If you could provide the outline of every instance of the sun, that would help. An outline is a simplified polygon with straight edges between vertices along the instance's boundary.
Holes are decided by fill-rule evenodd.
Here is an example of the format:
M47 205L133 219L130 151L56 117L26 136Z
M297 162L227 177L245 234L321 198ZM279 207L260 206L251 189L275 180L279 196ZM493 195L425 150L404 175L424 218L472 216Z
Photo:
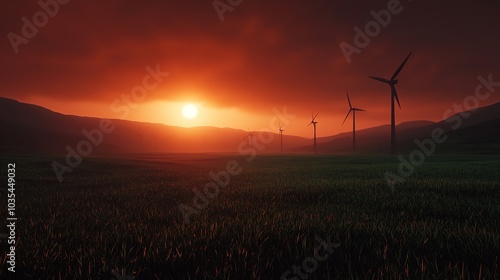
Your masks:
M195 105L191 104L187 104L183 106L182 111L183 116L187 119L194 119L198 114L198 109Z

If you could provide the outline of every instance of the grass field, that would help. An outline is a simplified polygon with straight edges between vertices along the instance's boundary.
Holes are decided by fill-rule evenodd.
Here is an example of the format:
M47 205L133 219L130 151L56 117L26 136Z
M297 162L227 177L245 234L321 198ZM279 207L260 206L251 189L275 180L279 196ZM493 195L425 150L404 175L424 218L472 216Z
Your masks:
M391 190L384 178L384 171L397 172L398 160L390 157L374 156L259 156L250 162L240 155L147 155L130 159L87 159L60 183L56 178L49 163L54 159L30 157L2 157L2 184L6 185L7 162L16 162L16 195L17 227L16 268L18 277L48 279L110 279L113 271L121 270L140 279L278 279L290 269L287 279L500 279L500 158L480 156L433 156L417 168L414 174ZM230 176L230 183L205 205L190 216L190 222L186 223L179 209L180 204L193 206L194 188L202 192L205 185L213 180L208 173L224 170L231 159L238 163L242 173ZM2 217L6 217L6 187L1 188ZM335 248L328 251L321 247L319 239L336 243ZM6 252L1 250L2 277L6 276ZM320 260L316 256L319 252L325 257Z

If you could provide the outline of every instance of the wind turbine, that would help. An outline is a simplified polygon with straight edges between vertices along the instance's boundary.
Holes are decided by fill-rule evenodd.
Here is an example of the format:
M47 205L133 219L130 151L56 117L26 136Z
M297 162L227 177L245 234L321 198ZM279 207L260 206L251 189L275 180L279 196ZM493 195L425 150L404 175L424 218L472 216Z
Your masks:
M282 129L284 125L285 124L281 125L281 122L279 128L280 133L281 147L281 152L283 152L283 132L284 130Z
M410 56L411 56L412 52L410 53L389 80L383 78L370 76L368 77L387 84L391 87L391 153L393 156L396 152L396 138L395 119L394 100L395 98L399 106L400 110L401 108L399 100L395 86L398 82L396 78L401 71L405 65Z
M315 155L317 151L316 136L316 127L317 121L316 123L315 119L319 113L317 113L313 118L313 112L312 114L312 119L310 123L309 122L308 126L312 124L313 124L314 128L314 151Z
M250 146L253 146L253 140L252 142L253 138L253 135L249 129L248 130L248 137Z
M355 115L356 111L366 111L363 109L352 107L352 104L351 104L348 92L346 91L348 101L350 109L349 109L348 113L345 118L342 124L343 125L352 111L353 115L353 152L355 152L356 148L356 143L355 124Z

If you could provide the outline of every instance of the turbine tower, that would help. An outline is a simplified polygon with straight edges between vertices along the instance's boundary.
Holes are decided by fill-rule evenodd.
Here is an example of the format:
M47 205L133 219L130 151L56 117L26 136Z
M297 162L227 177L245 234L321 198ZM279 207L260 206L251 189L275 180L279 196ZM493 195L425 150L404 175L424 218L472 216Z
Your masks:
M368 77L387 84L391 87L391 154L394 155L396 154L396 138L395 119L394 100L395 98L399 106L400 110L401 108L399 100L395 86L398 82L396 78L401 71L405 65L410 56L411 56L412 52L410 53L389 80L383 78L370 76Z
M281 122L279 128L280 134L281 150L282 153L283 151L283 132L284 130L282 129L284 125L285 124L281 125Z
M363 109L352 107L352 104L351 104L348 92L346 91L348 101L350 109L349 109L348 113L345 118L342 124L343 125L352 111L353 115L353 152L357 151L356 150L356 142L355 123L355 115L356 111L366 111Z
M317 151L316 134L316 127L317 121L316 123L315 119L319 113L317 113L314 117L312 112L312 119L308 126L312 124L313 124L314 128L314 151L315 155Z

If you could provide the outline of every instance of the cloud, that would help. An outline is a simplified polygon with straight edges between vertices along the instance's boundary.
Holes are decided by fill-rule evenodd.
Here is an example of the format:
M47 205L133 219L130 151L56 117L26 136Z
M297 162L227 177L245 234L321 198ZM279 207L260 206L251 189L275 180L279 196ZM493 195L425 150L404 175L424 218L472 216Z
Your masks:
M306 1L266 2L244 1L220 21L210 1L199 2L149 1L139 3L135 1L109 1L94 3L73 0L61 8L60 12L26 45L21 45L19 54L14 54L6 38L1 44L2 74L0 88L3 96L18 98L41 96L60 100L108 103L141 82L146 66L160 64L162 69L171 73L167 81L150 96L151 100L178 101L187 98L197 98L216 107L227 108L235 107L251 112L268 112L269 108L287 105L308 116L311 109L344 114L345 89L349 89L354 99L367 109L377 110L386 106L389 99L385 96L387 89L366 78L367 75L390 76L397 66L411 49L415 52L401 75L401 101L408 117L416 117L425 108L430 118L435 118L440 108L469 94L474 89L477 75L498 72L500 42L496 38L498 2L483 2L472 5L454 2L402 1L404 12L393 17L391 24L348 64L338 46L341 41L352 41L355 26L363 27L371 18L370 11L385 8L387 1L372 3L355 3L344 1ZM31 17L39 8L35 2L30 3L10 1L2 4L9 11L0 30L3 34L21 31L21 16Z

